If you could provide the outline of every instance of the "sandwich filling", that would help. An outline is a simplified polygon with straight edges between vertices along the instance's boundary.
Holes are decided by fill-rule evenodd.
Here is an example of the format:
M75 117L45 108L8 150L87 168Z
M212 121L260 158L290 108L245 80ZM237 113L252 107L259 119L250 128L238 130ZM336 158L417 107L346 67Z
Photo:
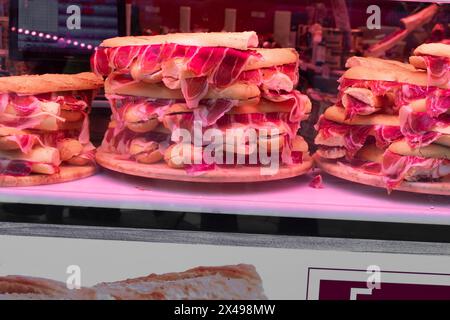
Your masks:
M10 92L0 94L0 171L1 175L18 176L27 176L31 174L53 174L58 173L61 164L78 165L85 165L94 162L94 146L90 143L88 114L95 91L94 87L92 90L59 91L46 93L26 94Z
M318 155L323 158L333 160L352 166L366 173L382 176L388 190L393 190L404 181L424 181L428 182L441 181L448 178L450 171L450 89L431 85L425 86L397 81L380 80L381 74L376 68L384 63L378 60L372 70L372 60L361 58L349 64L350 68L348 74L357 77L361 74L363 65L369 75L373 70L375 80L354 79L343 76L340 80L338 103L328 108L320 118L316 126L318 132L315 141L318 146ZM443 59L434 60L425 56L421 56L429 67L432 63L432 75L440 79L448 76L448 69ZM386 61L383 67L389 64L402 76L391 74L385 78L404 78L406 74L426 78L424 72L411 70L405 67L395 67L393 62ZM444 73L441 68L447 69Z
M303 154L307 156L307 145L296 136L302 120L307 119L311 106L310 100L295 89L299 80L298 68L299 64L298 54L292 49L256 49L257 43L249 41L247 46L212 46L208 39L211 34L191 35L196 40L187 45L187 36L174 34L165 36L140 38L122 38L107 40L94 54L91 61L93 70L98 74L106 76L105 89L112 111L111 123L103 141L102 150L117 153L119 157L147 164L165 161L171 168L184 168L190 174L213 169L219 165L231 165L226 159L239 157L242 164L265 165L259 150L263 149L267 155L276 157L282 164L288 165L303 161ZM226 42L236 35L220 34ZM239 140L234 146L234 139Z

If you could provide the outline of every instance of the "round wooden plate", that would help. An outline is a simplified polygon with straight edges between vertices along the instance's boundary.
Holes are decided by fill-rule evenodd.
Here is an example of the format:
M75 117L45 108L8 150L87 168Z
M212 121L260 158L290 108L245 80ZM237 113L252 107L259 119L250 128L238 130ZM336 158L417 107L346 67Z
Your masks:
M116 154L104 152L97 152L96 157L97 163L106 168L115 171L131 175L149 178L191 182L220 183L249 182L254 182L276 180L289 178L302 175L306 173L312 168L313 164L312 157L300 164L287 167L285 166L280 167L277 173L273 175L260 175L260 167L249 167L243 166L236 168L218 168L215 170L204 172L198 175L188 175L184 169L174 169L167 166L164 162L153 164L141 164L133 161L118 159Z
M365 173L344 164L321 158L316 153L313 157L318 167L327 173L336 177L366 185L383 188L386 188L383 177ZM393 190L397 190L417 193L441 195L450 195L450 181L444 182L410 182L405 181Z
M95 173L97 169L95 165L82 166L67 166L65 165L60 167L60 172L52 175L34 174L27 176L23 177L5 176L0 176L0 187L22 187L42 185L53 184L61 183L80 179L85 178L91 176Z

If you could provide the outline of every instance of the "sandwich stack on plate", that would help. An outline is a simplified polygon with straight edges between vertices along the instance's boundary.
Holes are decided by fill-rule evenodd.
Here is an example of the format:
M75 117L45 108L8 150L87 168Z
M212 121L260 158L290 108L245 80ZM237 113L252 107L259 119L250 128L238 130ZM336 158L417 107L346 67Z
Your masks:
M265 164L258 151L265 151L272 157L276 152L280 166L294 166L309 160L307 143L297 134L301 121L307 118L311 108L310 100L295 89L299 79L298 71L299 61L297 52L293 49L257 49L258 39L255 32L237 33L201 33L171 34L158 36L124 37L105 40L92 57L92 69L98 74L106 77L105 90L112 109L112 118L97 158L100 164L105 164L104 155L115 155L109 161L125 160L140 165L147 165L150 172L155 164L164 164L166 168L178 169L192 175L215 172L223 168L237 168L252 165L260 166Z
M319 120L317 126L318 134L315 141L318 146L317 159L319 163L330 169L330 160L337 160L340 166L330 170L338 175L354 181L386 187L390 190L409 185L411 191L433 193L433 187L437 193L449 194L450 154L450 83L449 78L450 45L442 43L423 44L415 50L409 64L373 58L352 57L347 61L348 69L340 80L338 103L328 108ZM419 188L413 188L414 184L404 182L422 182Z
M71 180L89 175L95 172L94 157L94 146L90 143L88 114L90 110L90 105L96 90L103 86L103 79L92 73L82 73L74 75L48 74L44 75L16 76L0 78L0 186L21 186L45 184Z

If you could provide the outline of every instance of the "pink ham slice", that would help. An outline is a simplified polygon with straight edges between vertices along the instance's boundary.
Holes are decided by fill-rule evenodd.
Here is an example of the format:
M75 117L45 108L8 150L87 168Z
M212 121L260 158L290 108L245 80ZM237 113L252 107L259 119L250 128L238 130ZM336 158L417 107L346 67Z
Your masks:
M310 180L309 186L316 189L323 189L323 180L321 175L319 174L315 176L314 177L311 181Z
M405 137L409 145L413 148L429 145L439 138L441 134L437 132L431 132L430 130L439 123L438 119L430 117L426 112L414 112L409 106L405 106L400 109L399 113L400 127L402 133Z
M369 115L377 111L378 109L363 102L349 95L346 96L347 102L345 106L345 119L347 120L352 118L357 115Z
M432 83L435 85L446 85L450 80L450 59L446 57L428 56L421 56L424 60L427 67L428 81L429 84Z
M109 65L109 61L108 48L97 48L91 58L91 70L98 75L105 76L109 75L109 74L112 70Z
M208 91L208 81L206 76L201 76L203 77L183 78L181 80L181 89L184 97L186 101L187 106L189 109L193 109L197 108L200 102L206 95Z
M194 113L194 117L196 121L200 121L203 127L207 127L215 124L219 118L223 117L225 113L226 113L240 102L236 100L224 99L217 99L215 100L207 100L203 101L201 105L193 111Z
M322 116L319 121L316 129L319 130L325 139L337 136L344 136L344 147L347 151L347 158L352 159L357 152L364 146L371 132L375 132L375 141L378 148L384 149L393 142L403 137L399 127L378 125L374 126L369 125L367 126L360 126L341 124L326 119Z
M440 171L445 167L449 168L450 161L443 159L435 159L412 156L402 156L389 151L386 151L383 156L381 172L386 178L386 184L388 191L392 191L395 187L399 186L408 175L411 169L415 168L424 170L427 174L426 179L430 180L440 178L444 173Z
M387 148L390 144L399 139L403 138L403 135L400 129L400 127L395 126L391 126L375 125L373 128L374 134L375 132L376 145L378 148L383 149Z
M27 176L31 174L32 170L32 163L27 161L19 160L14 160L0 159L0 175L16 176L17 177Z
M445 113L450 111L450 90L444 90L440 89L434 91L433 94L429 95L426 102L426 109L428 114L432 117L437 117Z
M141 80L145 81L150 78L161 69L161 60L160 55L161 57L162 46L158 45L151 45L143 48L140 55L138 56L136 61L133 67L137 69L132 73L136 80Z
M140 53L142 48L138 46L124 46L122 47L110 48L108 52L109 54L109 64L110 68L112 68L116 71L120 71L124 72L128 70L133 62L137 58Z
M28 154L31 150L35 144L39 143L39 144L43 145L42 141L41 141L37 135L29 134L19 134L15 135L11 135L7 137L8 140L16 143L24 154Z
M263 91L262 96L266 99L270 101L277 102L281 102L291 100L293 104L290 114L289 120L292 122L299 122L305 120L306 110L306 106L309 102L309 98L305 95L301 94L298 90L293 90L292 92L286 93L280 93L272 91Z
M93 70L102 75L107 75L112 71L125 72L133 63L132 74L136 80L141 80L159 71L166 61L176 58L183 58L187 59L186 66L186 70L182 70L178 77L181 82L181 87L189 108L196 108L200 100L206 95L209 84L219 88L228 86L236 82L240 75L251 58L259 59L260 55L254 51L249 50L243 51L230 48L216 47L205 47L185 46L168 43L168 44L145 46L128 46L116 48L99 48L94 55L92 60L94 65ZM104 64L104 55L108 56L108 67L110 67L109 73L105 74L106 68Z

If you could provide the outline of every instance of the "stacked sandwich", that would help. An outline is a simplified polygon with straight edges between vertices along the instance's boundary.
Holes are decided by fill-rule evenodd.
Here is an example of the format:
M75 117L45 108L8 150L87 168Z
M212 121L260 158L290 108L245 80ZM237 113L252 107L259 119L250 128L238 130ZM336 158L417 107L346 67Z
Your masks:
M106 77L105 90L112 109L112 118L100 152L115 154L118 159L125 159L143 164L152 164L165 161L169 168L185 169L190 173L213 170L233 159L240 158L240 164L262 164L258 151L262 149L277 153L282 164L289 166L298 163L309 157L307 144L297 133L301 121L307 118L311 108L309 99L297 91L299 59L295 49L257 49L258 41L256 33L252 32L236 33L215 33L173 34L157 36L124 37L105 40L92 57L92 69L98 74ZM221 136L220 142L211 137ZM208 156L205 151L214 149ZM229 136L243 143L236 143ZM256 137L248 132L256 133Z
M450 99L449 62L450 44L424 44L417 48L410 60L412 64L405 64L393 61L370 58L353 57L348 60L347 65L348 69L340 80L338 103L325 111L317 125L318 134L315 141L319 147L317 153L319 159L338 159L344 166L356 168L365 173L381 176L386 187L391 190L401 185L403 181L421 181L428 182L447 181L450 173Z
M94 148L89 139L89 123L88 116L91 101L96 90L103 85L102 79L92 73L82 73L75 75L60 75L54 74L23 76L16 76L0 78L0 151L1 185L28 185L44 183L49 183L48 177L60 173L61 165L93 167L94 155ZM80 176L74 168L69 175L64 177L65 180Z

